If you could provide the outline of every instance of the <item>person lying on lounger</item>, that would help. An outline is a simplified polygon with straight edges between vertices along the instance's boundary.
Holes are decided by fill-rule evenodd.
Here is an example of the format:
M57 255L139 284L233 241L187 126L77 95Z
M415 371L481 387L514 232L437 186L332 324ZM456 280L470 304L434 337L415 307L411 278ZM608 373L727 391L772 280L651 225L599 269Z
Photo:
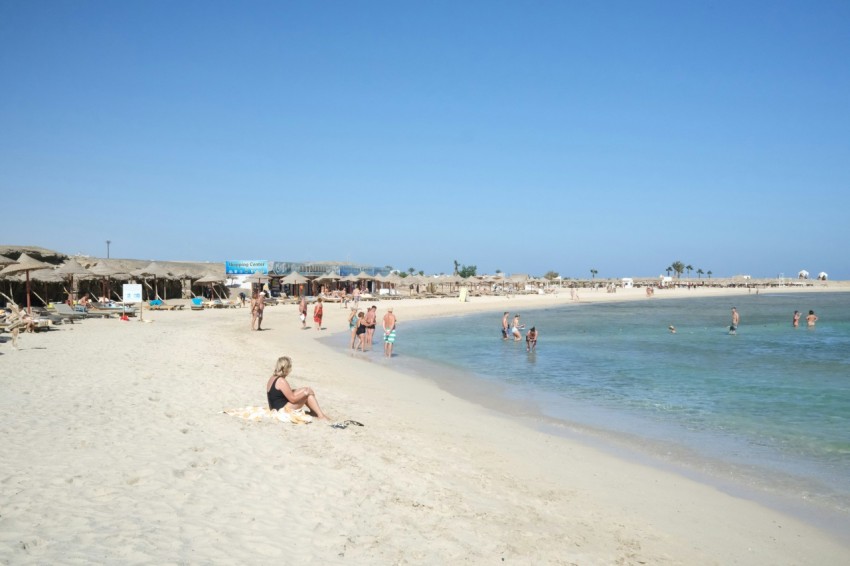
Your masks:
M315 417L321 420L329 420L320 408L313 390L309 387L304 387L292 389L286 379L292 368L292 361L287 355L278 359L273 375L269 379L266 386L268 405L271 410L293 412L306 406Z

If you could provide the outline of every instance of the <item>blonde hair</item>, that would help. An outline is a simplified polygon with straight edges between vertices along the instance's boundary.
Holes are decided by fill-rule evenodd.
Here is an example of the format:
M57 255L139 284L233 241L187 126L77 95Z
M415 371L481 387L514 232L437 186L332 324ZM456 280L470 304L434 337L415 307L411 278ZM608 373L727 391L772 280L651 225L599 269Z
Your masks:
M290 373L292 366L292 361L290 357L287 356L283 356L278 359L275 367L274 374L277 377L286 377Z

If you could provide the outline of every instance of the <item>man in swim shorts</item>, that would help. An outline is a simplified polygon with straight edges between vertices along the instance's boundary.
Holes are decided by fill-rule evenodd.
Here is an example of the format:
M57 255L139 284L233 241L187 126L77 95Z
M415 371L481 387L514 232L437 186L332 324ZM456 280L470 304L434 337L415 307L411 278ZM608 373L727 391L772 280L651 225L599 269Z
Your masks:
M384 350L385 356L389 358L392 357L392 352L395 339L395 332L397 320L393 313L393 309L391 306L383 318L384 340Z

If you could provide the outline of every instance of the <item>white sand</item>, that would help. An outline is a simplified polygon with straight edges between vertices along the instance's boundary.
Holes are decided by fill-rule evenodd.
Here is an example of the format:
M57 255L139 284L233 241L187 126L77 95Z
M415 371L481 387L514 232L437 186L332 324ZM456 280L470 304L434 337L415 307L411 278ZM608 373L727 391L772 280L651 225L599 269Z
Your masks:
M850 564L850 548L821 531L772 510L677 475L624 460L578 442L541 433L519 422L449 395L430 382L400 374L377 352L356 355L332 349L315 340L321 332L300 329L296 305L268 307L263 332L250 332L248 309L144 313L151 323L92 320L21 338L21 351L0 343L0 404L0 563L291 563L312 558L329 563L411 563L634 564ZM295 365L291 384L312 386L332 419L354 418L367 426L337 430L317 422L307 425L246 422L220 413L224 408L265 404L264 386L278 355L292 355ZM400 319L397 352L404 353L404 322L417 318L483 311L513 311L569 302L569 292L556 296L475 299L465 304L444 299L379 302L379 318L390 304ZM642 290L627 293L582 292L582 301L644 299ZM347 329L344 310L330 303L324 311L327 331ZM732 291L659 291L654 299L734 292Z

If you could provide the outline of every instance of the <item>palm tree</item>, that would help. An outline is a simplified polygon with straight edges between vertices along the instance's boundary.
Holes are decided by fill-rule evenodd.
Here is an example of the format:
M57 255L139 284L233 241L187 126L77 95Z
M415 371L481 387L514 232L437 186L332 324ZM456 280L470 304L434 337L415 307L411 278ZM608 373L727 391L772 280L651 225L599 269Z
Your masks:
M595 279L595 275L598 273L598 270L594 269L590 269L591 275L592 275L592 279Z
M708 271L707 272L708 278L711 279L712 273L712 271L710 270Z
M690 278L690 273L693 269L693 268L689 263L685 268L688 274L688 278Z
M701 275L705 273L704 272L700 267L699 269L697 269L698 278L701 278Z
M408 269L408 273L412 275L415 273L415 268L411 267L409 268Z
M672 268L677 274L677 278L681 279L681 275L685 268L685 265L680 261L678 260L674 262L673 261Z
M666 269L668 276L668 278L673 270L674 269L670 266L668 266Z
M460 265L458 261L456 260L454 260L454 274L457 275L459 270Z

